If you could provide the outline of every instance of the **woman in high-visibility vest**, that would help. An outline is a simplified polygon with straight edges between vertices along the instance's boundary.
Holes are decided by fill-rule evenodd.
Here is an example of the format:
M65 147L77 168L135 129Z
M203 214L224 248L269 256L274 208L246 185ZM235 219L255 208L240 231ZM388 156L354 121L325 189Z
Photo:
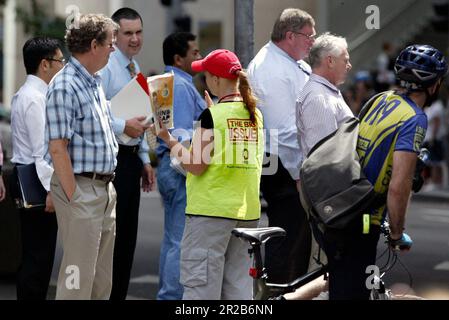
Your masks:
M236 55L228 50L219 49L212 52L205 58L192 63L192 70L205 73L207 86L212 93L219 98L218 103L213 105L209 95L205 92L209 107L201 114L199 127L195 132L190 150L185 149L163 126L158 135L171 148L171 155L178 158L187 172L186 188L187 192L186 223L181 248L181 282L184 286L183 299L252 299L252 280L247 274L252 262L248 256L246 244L231 235L231 229L238 227L257 227L260 216L259 186L262 169L264 139L262 114L256 107L256 100L252 93L248 80Z

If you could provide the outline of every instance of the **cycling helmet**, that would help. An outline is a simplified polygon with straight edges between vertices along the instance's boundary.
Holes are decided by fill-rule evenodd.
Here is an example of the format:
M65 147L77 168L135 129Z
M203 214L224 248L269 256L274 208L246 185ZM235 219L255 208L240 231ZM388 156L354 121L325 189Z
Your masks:
M439 79L445 76L448 69L448 65L444 56L439 50L429 45L411 45L404 49L397 58L394 67L397 78L401 81L401 86L402 86L408 89L421 89L430 87Z

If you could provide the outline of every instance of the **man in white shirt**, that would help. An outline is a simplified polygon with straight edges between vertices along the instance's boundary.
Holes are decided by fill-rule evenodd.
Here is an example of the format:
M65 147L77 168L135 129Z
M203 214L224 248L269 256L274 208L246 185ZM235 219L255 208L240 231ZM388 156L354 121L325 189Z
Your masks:
M35 163L36 169L39 179L43 186L48 192L45 208L39 208L30 210L20 209L22 251L22 262L17 275L17 300L45 300L52 270L56 243L57 223L50 191L50 180L54 170L44 159L44 143L46 96L48 85L54 76L64 65L65 61L58 40L49 38L37 37L27 41L23 48L23 57L27 75L26 82L13 97L11 105L11 120L13 155L11 160L15 165Z
M312 69L312 73L308 81L304 87L298 99L296 107L296 123L298 131L298 138L302 152L306 156L316 143L325 137L337 130L341 124L353 117L353 115L337 86L343 84L349 71L351 70L351 66L347 49L347 43L344 38L325 33L316 39L309 55L309 59Z
M261 184L261 190L268 205L267 212L270 226L278 226L284 228L287 232L287 237L280 239L273 239L267 244L266 261L270 282L280 283L290 281L307 272L309 261L311 241L311 234L305 211L301 206L295 181L299 178L299 167L303 154L298 144L295 120L295 110L296 100L309 77L311 71L309 65L302 60L308 55L315 38L314 20L308 13L299 9L288 8L284 10L274 25L270 42L263 47L251 62L248 68L248 75L253 89L259 101L258 107L263 114L267 140L266 147L266 155L270 162L268 168L278 168L273 175L266 167L263 173Z

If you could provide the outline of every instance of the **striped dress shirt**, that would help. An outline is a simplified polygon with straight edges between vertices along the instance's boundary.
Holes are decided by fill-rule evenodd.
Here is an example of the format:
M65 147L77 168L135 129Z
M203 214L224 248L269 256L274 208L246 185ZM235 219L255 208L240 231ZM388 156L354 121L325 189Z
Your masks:
M296 105L296 123L298 135L298 139L301 149L306 157L316 143L336 130L343 123L354 116L344 100L342 95L338 88L326 79L313 73L312 74L299 96Z
M46 142L47 148L46 159L50 160L48 149L48 142L52 140L63 139L69 140L68 149L73 167L74 173L91 172L102 174L111 174L115 169L117 162L118 145L113 132L111 116L101 84L101 80L98 75L92 76L76 58L72 57L69 62L55 77L50 84L47 95L46 120Z

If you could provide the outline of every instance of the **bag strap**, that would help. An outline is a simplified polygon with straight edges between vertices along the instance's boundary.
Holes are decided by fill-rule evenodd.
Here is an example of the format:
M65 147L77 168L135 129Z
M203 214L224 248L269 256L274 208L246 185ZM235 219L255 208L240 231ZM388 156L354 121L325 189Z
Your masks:
M383 92L376 94L369 99L363 106L361 109L361 110L358 115L358 119L360 120L364 119L363 118L368 112L372 106L374 102L375 101L382 95L393 91L386 91L384 92Z

